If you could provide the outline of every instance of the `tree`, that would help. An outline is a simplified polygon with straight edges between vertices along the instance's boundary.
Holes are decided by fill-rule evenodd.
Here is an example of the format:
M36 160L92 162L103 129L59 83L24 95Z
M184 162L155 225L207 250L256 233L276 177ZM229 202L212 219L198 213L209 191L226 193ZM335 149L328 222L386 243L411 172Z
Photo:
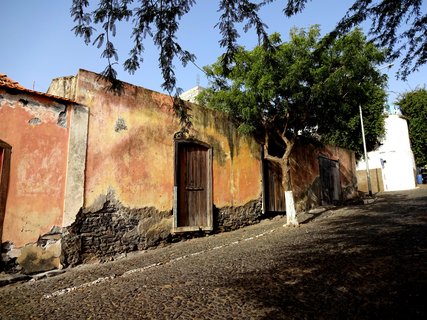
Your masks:
M418 165L427 165L427 90L424 88L420 88L403 94L396 103L400 108L403 115L408 119L409 134L413 151L415 156L415 160Z
M222 67L222 56L214 64L205 68L211 82L210 87L200 95L199 100L201 104L227 112L238 125L240 131L261 136L265 158L280 165L283 173L282 185L286 193L291 191L290 166L290 157L297 140L304 137L337 144L346 147L356 147L355 141L361 141L358 106L361 102L365 108L368 137L371 146L375 144L382 132L383 124L383 111L385 104L385 94L383 88L386 79L374 67L384 60L384 54L372 44L368 43L360 30L356 30L324 47L319 29L316 25L308 30L291 30L289 43L283 43L278 34L273 34L270 38L271 47L258 46L249 51L241 48L235 53L234 62L226 73ZM292 216L288 222L294 223Z
M392 61L401 57L403 57L398 73L398 76L405 80L409 74L415 71L427 62L427 16L426 7L423 0L355 0L345 15L338 23L335 29L328 37L333 38L343 35L362 23L367 20L371 20L371 24L369 32L372 37L372 41L382 48L388 48L388 61ZM287 5L284 11L287 16L292 16L304 10L306 4L313 0L288 0Z
M92 43L99 48L103 47L102 57L107 58L107 66L102 73L112 84L112 89L120 89L120 82L116 79L117 73L114 67L118 60L118 53L112 40L116 33L116 24L121 21L132 23L133 27L132 35L133 47L123 65L126 71L133 73L138 69L143 61L144 43L147 37L151 37L159 50L159 65L162 71L164 82L161 86L170 93L176 88L176 79L173 68L176 57L184 64L195 60L195 56L180 46L176 36L181 18L191 10L197 0L100 0L94 10L90 11L90 0L72 0L71 15L76 24L73 29L76 35L83 37L86 44ZM328 42L348 32L354 27L368 19L372 19L371 32L374 41L382 47L389 48L388 57L392 60L404 55L400 70L400 76L404 78L427 62L427 17L423 0L354 0L353 4L334 30L330 35ZM252 28L255 30L260 42L268 47L269 43L265 25L259 16L259 9L277 0L267 0L254 2L250 0L218 0L221 16L217 26L222 36L220 44L226 50L221 60L225 71L232 62L238 49L238 26L242 23L245 32ZM284 10L287 17L301 12L310 0L287 0ZM99 32L95 27L100 28Z

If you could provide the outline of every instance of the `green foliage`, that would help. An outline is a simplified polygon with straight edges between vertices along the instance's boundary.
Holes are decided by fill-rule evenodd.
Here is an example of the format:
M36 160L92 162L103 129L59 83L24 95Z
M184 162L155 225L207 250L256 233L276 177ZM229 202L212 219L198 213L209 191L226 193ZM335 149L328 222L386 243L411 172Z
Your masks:
M408 119L409 135L416 162L419 165L427 165L427 91L424 87L416 90L404 93L398 100L396 103L400 108L403 115Z
M423 0L354 0L353 4L348 10L345 16L340 20L335 29L329 36L332 38L346 34L355 27L368 20L371 24L369 33L372 41L380 47L389 49L388 53L388 62L403 57L398 74L403 80L409 75L427 62L427 21L426 6ZM304 10L305 6L310 0L288 0L284 11L287 16L292 16Z
M324 142L362 152L362 142L359 111L359 103L363 107L367 142L369 149L374 148L383 133L385 97L383 87L386 79L374 67L384 60L384 53L367 41L361 31L356 30L324 47L318 25L305 30L291 30L289 43L282 43L279 34L270 35L271 47L258 46L249 51L241 48L236 52L233 65L225 73L220 56L217 62L205 69L211 81L210 87L198 96L199 103L227 112L238 125L240 130L246 133L255 133L264 137L264 141L279 139L281 145L294 141L301 136L318 139Z

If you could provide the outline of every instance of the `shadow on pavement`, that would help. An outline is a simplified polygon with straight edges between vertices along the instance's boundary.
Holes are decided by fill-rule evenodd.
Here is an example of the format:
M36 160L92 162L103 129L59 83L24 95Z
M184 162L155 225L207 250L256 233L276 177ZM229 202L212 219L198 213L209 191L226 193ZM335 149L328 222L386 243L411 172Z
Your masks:
M319 226L310 237L290 246L276 246L274 254L276 263L273 267L243 274L227 285L236 293L262 308L272 309L265 319L427 319L427 309L425 305L427 288L427 196L422 196L410 197L404 194L380 194L377 202L371 205L357 206L349 209L350 213L334 214L331 218L316 222Z

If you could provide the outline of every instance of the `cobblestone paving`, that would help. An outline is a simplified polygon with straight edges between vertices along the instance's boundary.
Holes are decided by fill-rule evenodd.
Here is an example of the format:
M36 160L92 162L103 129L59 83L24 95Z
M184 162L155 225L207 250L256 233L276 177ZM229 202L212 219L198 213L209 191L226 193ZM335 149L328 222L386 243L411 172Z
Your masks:
M307 222L296 228L284 228L285 218L278 218L232 232L177 243L166 247L133 254L119 260L103 264L81 266L51 278L14 284L0 288L0 319L338 319L427 319L427 189L417 189L411 191L379 195L374 203L330 210L318 214L299 216Z

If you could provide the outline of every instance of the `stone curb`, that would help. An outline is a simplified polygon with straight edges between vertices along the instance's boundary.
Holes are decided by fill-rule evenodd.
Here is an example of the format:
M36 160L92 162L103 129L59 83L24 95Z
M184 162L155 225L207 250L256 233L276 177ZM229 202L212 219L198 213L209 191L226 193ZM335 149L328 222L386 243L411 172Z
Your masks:
M49 271L37 274L30 275L20 274L13 274L1 273L0 276L0 287L1 287L15 283L19 282L30 281L35 281L46 278L54 276L61 274L65 272L65 270L52 270L50 271Z
M32 278L31 276L22 274L9 274L1 273L0 276L0 287L19 282L31 280Z

